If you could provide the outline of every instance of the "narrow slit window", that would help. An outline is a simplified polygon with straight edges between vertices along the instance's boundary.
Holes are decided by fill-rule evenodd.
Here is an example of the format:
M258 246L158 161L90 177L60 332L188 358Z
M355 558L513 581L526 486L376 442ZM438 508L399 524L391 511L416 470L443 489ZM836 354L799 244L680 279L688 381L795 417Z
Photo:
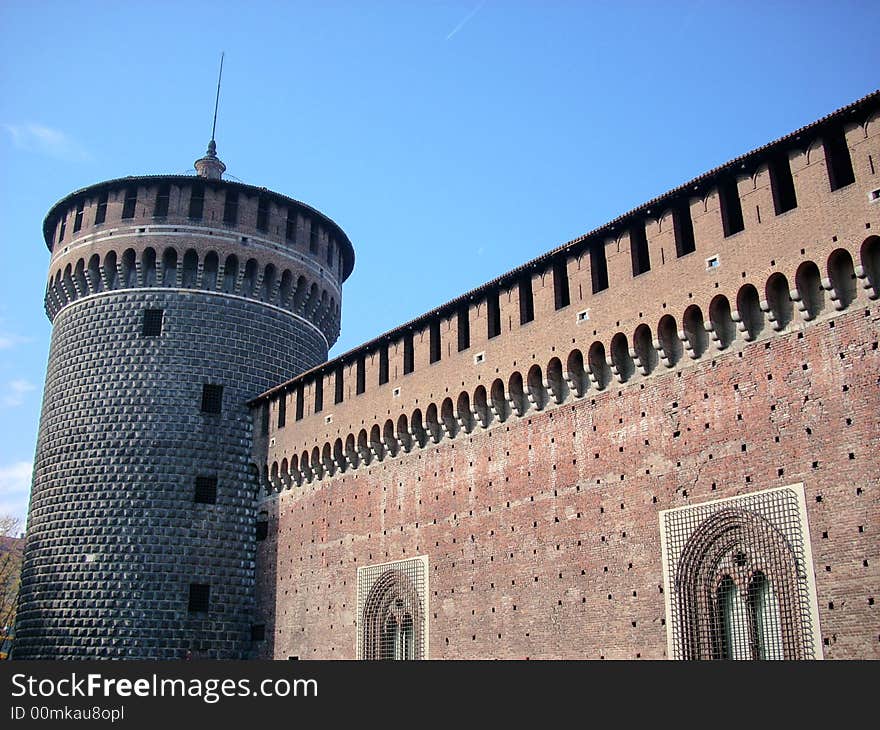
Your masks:
M258 203L257 219L256 226L259 231L263 232L267 232L269 227L270 205L268 198L261 196Z
M58 243L62 242L64 238L66 230L66 215L63 215L60 220L60 223L58 231Z
M469 308L466 304L459 309L457 314L458 346L458 352L468 349L470 345Z
M487 296L487 333L489 340L501 334L501 323L499 294L497 290L490 292Z
M194 502L202 504L216 504L217 494L217 478L213 476L197 476L195 481Z
M157 337L161 336L162 330L164 309L145 309L144 312L142 326L142 337Z
M302 420L304 416L305 395L304 390L304 384L301 383L297 386L296 391L295 420L298 421Z
M264 541L268 536L268 520L264 519L259 519L256 523L256 536L255 534L256 541Z
M827 134L823 140L823 144L830 186L832 192L854 182L855 180L849 148L842 128L838 128Z
M309 246L310 252L316 254L318 253L319 237L319 231L317 223L315 221L311 221L310 230Z
M277 426L279 429L285 427L286 423L286 408L287 398L286 393L282 393L279 399L278 404L278 415Z
M96 209L95 224L96 225L104 223L106 219L106 213L108 201L108 192L104 191L99 196Z
M788 154L784 152L770 159L769 169L771 188L776 216L788 211L797 207L797 199Z
M270 421L269 403L267 401L264 406L261 413L261 432L263 436L268 436L269 433Z
M336 368L335 377L335 389L334 400L335 404L343 403L344 393L344 370L342 364Z
M188 217L194 220L199 220L203 217L205 194L205 189L204 185L198 184L194 184L191 189L191 194L189 206Z
M125 194L121 219L129 219L135 216L137 200L137 188L133 187L130 187L125 190Z
M686 255L695 251L695 240L693 224L689 203L683 200L673 211L673 224L677 258Z
M739 197L737 184L735 179L729 179L719 183L718 190L724 236L728 237L744 230L744 222L741 201Z
M383 343L380 348L379 353L379 386L388 383L389 379L389 358L388 345L387 343Z
M168 216L170 197L170 184L161 184L158 189L154 209L154 217L164 217Z
M286 224L286 239L295 242L297 235L297 213L292 209L288 209Z
M534 304L532 278L530 274L526 274L520 278L518 285L519 295L520 317L520 324L522 325L534 320Z
M567 261L565 259L554 262L552 269L553 273L554 295L554 303L557 310L568 306L570 302L569 281L567 267Z
M359 395L365 392L365 385L366 381L365 374L365 356L362 355L358 357L356 364L356 393Z
M80 200L77 205L76 210L73 229L74 232L78 232L82 226L84 210L84 200Z
M210 584L201 584L191 583L189 586L189 592L188 611L191 613L205 613L209 611L210 588Z
M414 369L414 341L413 334L410 332L404 336L404 359L403 370L404 374L412 373Z
M239 198L238 191L234 190L227 190L226 193L224 205L223 222L229 224L236 224L238 217L238 200Z
M318 373L314 385L314 394L315 398L314 407L314 412L319 414L323 409L323 375Z
M651 270L648 244L644 222L640 222L630 228L629 233L633 277Z
M222 404L223 386L218 384L206 384L203 385L201 404L201 410L203 413L216 414L220 414L222 410Z
M326 251L326 259L328 266L332 266L334 258L334 242L329 239Z
M431 323L429 328L430 338L430 363L435 363L441 359L441 342L440 321L436 320Z
M608 280L607 260L604 245L601 243L595 243L590 250L590 255L592 287L592 291L594 294L607 289L609 285Z

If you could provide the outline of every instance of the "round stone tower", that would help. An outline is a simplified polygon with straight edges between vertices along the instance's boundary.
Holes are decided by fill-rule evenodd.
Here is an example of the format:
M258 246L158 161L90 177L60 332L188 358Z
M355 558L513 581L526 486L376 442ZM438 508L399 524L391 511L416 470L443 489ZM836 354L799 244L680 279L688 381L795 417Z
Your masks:
M246 402L261 392L323 362L339 331L342 284L353 268L354 250L345 233L332 220L305 204L266 189L222 179L225 168L212 141L205 156L195 163L197 175L128 177L95 184L68 195L49 211L42 229L51 257L45 307L53 326L32 485L14 654L16 658L241 658L248 655L254 597L255 497L258 486L249 458L253 427Z

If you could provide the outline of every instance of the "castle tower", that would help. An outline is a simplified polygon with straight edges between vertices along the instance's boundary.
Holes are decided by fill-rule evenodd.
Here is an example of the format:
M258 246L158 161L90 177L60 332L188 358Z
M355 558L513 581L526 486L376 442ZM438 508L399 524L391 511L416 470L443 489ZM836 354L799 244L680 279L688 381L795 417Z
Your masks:
M207 154L196 163L197 176L160 175L115 179L77 190L54 205L44 221L44 237L51 254L45 308L53 326L35 463L17 625L16 658L183 658L241 658L249 651L254 588L256 478L249 462L253 428L247 401L270 387L324 362L339 332L342 284L353 268L354 250L345 233L330 219L305 204L266 189L222 179L224 168L212 139Z

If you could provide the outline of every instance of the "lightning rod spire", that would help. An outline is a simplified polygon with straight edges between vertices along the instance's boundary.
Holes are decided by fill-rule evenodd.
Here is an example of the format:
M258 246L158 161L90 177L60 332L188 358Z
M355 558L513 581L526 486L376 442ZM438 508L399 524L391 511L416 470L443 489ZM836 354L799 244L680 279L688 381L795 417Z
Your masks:
M212 179L220 179L226 168L225 164L217 157L215 137L222 73L225 52L221 52L221 55L216 94L211 136L205 156L197 160L194 165L198 175L205 178Z

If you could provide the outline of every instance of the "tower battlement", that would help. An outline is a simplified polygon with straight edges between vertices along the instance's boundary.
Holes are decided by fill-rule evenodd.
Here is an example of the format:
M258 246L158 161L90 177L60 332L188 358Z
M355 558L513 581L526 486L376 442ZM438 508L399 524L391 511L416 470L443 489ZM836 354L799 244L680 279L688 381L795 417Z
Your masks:
M201 657L238 658L248 655L254 596L255 478L249 467L252 425L246 401L276 383L322 363L339 332L342 286L355 263L351 241L337 224L310 206L266 189L219 178L222 164L210 157L210 176L161 175L115 179L77 190L50 208L42 230L51 255L45 305L53 327L34 471L18 618L16 656L35 658L181 658L189 652Z

